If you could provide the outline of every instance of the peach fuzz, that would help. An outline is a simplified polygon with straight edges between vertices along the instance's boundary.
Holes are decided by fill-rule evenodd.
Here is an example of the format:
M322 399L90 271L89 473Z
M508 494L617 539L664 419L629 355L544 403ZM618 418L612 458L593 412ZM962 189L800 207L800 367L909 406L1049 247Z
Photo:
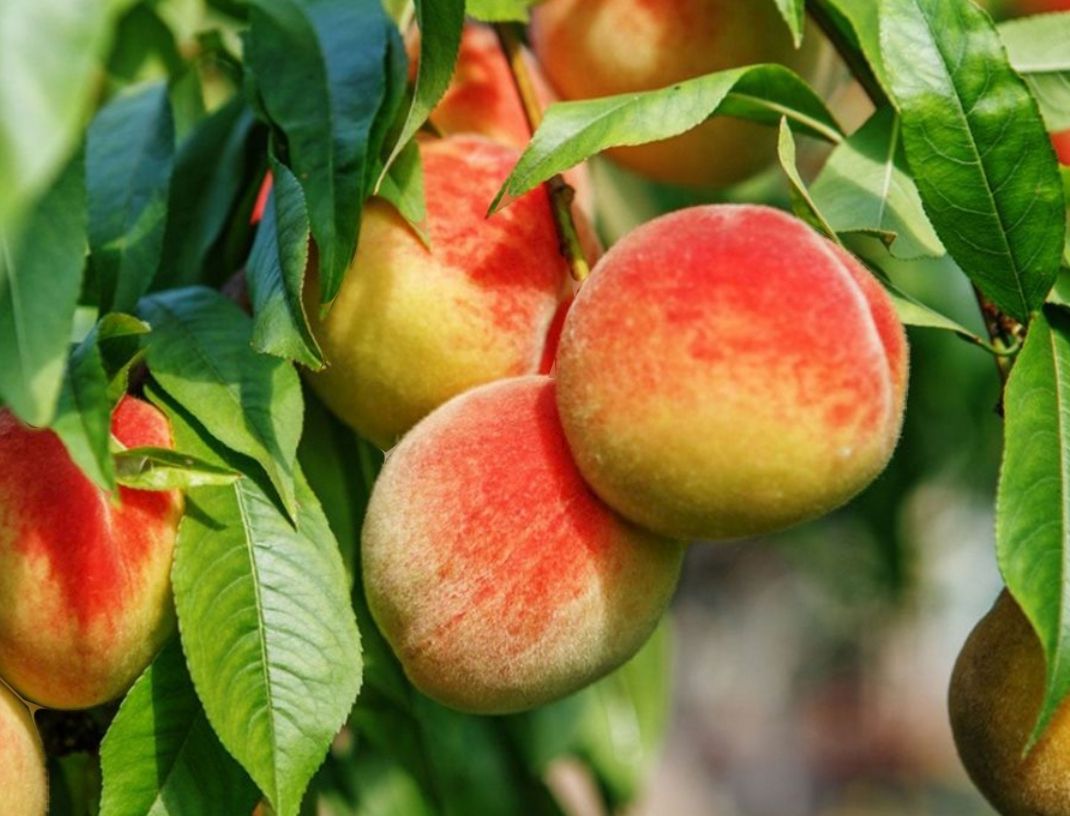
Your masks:
M0 675L24 697L46 707L65 709L87 708L118 697L130 686L175 628L169 576L177 528L183 509L181 493L119 489L115 500L84 477L54 432L23 427L7 410L0 413L0 571ZM144 401L125 396L112 413L111 432L125 447L172 445L169 425L163 414Z
M740 2L736 0L547 0L532 9L531 37L533 50L556 92L566 99L577 100L656 89L705 74L756 63L778 62L802 73L812 68L818 50L808 43L799 51L794 50L788 30L771 0ZM740 182L775 160L775 130L738 119L717 117L672 140L610 150L607 154L620 164L655 181L697 187L721 187Z
M948 704L952 730L961 759L974 783L1003 816L1070 816L1070 708L1065 702L1056 712L1048 728L1028 754L1022 755L1040 710L1046 682L1046 666L1042 647L1031 625L1009 593L1004 590L993 607L971 633L956 662L951 681Z
M315 334L330 365L322 372L309 374L310 384L333 412L378 446L388 448L422 417L454 395L491 380L536 372L541 362L543 346L557 307L570 290L568 266L561 254L546 189L536 189L490 219L486 217L488 206L518 156L515 150L480 137L458 136L421 143L431 248L426 247L390 205L374 199L366 206L356 255L325 321L316 320L317 306L310 301L318 287L311 274L305 300Z
M682 546L627 524L590 493L576 469L559 425L551 378L532 376L497 382L469 392L445 404L416 427L389 456L372 493L362 536L364 586L373 615L417 689L452 708L486 714L519 711L560 698L603 676L633 655L651 634L674 589L681 565Z
M5 808L3 812L25 816L46 816L48 799L48 787L44 753L38 733L29 710L10 690L0 683L0 792L0 798Z
M907 351L903 329L882 289L855 259L793 217L765 206L712 205L686 209L651 221L626 236L605 255L576 297L563 327L556 364L558 402L565 432L582 474L600 497L627 518L661 534L684 538L727 538L770 532L822 514L850 499L882 470L892 453L901 427L907 375Z

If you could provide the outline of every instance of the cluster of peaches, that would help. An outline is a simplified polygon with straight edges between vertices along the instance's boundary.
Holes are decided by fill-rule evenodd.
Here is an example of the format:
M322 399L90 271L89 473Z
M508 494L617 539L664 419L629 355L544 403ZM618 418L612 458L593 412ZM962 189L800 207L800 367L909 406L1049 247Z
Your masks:
M618 242L576 294L545 189L535 190L488 220L489 204L531 135L510 70L490 29L467 27L454 83L431 119L443 138L420 142L428 211L426 245L386 203L372 200L365 209L357 255L330 313L312 326L331 366L308 379L327 405L358 432L390 452L370 502L361 544L365 589L377 622L417 687L455 708L488 713L521 710L569 693L625 662L651 633L678 579L685 539L748 536L814 517L844 502L877 475L891 454L901 422L906 376L905 336L885 295L857 261L792 217L761 206L700 206L653 221ZM168 574L183 501L180 492L123 489L112 499L81 474L54 432L27 427L0 411L0 462L20 464L0 469L0 737L5 800L20 814L44 814L47 789L41 745L26 704L66 709L88 708L121 696L175 629ZM673 50L673 39L733 43L731 49L704 48L708 63L684 67L691 74L718 70L725 49L740 63L797 60L771 2L741 5L726 29L714 17L637 19L631 3L604 3L604 14L576 0L553 0L537 11L534 42L559 94L589 96L663 85L679 79L658 57ZM751 173L772 154L769 133L742 122L711 122L674 142L619 151L613 157L634 170L668 181L723 186ZM112 414L112 434L126 447L172 445L165 415L146 402L127 395ZM567 177L577 188L576 226L593 261L600 251L585 218L591 197L582 167ZM639 39L616 55L592 47L606 26ZM551 101L550 82L537 78L543 101Z
M899 435L908 363L903 330L884 291L857 260L798 220L765 206L695 206L649 222L618 241L577 290L561 252L547 190L535 190L488 219L485 213L531 133L507 62L491 29L468 26L452 86L430 119L442 137L420 142L428 211L426 246L387 203L369 202L353 266L328 316L312 327L330 366L309 382L336 415L389 453L369 504L362 537L363 581L372 613L415 686L448 706L479 713L516 712L561 697L604 675L634 654L653 630L672 593L681 567L684 540L750 537L824 514L849 499L884 469ZM628 89L610 84L643 65L648 37L719 40L750 31L734 48L744 62L809 60L794 53L772 2L734 7L731 33L709 15L649 25L632 4L552 0L534 10L532 72L541 97L603 95ZM621 164L658 180L718 185L744 178L774 154L768 131L742 122L713 121L674 141L613 152ZM599 251L585 218L590 195L582 167L568 178L579 189L573 216L593 262ZM640 37L620 64L591 46L606 26ZM632 89L674 82L660 63Z

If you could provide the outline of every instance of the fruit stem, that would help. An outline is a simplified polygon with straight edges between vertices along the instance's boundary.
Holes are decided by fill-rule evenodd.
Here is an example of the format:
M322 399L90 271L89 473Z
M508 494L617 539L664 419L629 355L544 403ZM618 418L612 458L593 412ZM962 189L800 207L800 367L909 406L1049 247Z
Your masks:
M810 16L833 45L845 64L864 90L875 107L879 108L888 104L889 100L879 81L857 46L846 37L835 21L824 0L808 0L806 7Z
M558 231L562 253L568 262L573 279L580 284L589 276L590 269L577 232L572 212L572 206L575 195L574 189L566 182L561 174L557 174L547 181L553 216ZM511 24L500 23L495 25L495 30L512 75L530 129L533 134L542 122L543 114L531 73L525 61L520 42Z
M1020 346L1022 327L1014 320L1006 315L975 286L972 287L979 306L982 317L993 347L999 352L994 357L1001 383L1005 387L1014 359L1014 354Z

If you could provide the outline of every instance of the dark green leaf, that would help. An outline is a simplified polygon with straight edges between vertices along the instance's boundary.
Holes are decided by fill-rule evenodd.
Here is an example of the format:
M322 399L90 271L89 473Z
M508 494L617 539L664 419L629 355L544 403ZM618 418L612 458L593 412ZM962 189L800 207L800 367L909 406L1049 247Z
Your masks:
M1060 307L1049 307L1032 320L1027 339L1009 378L1005 395L1005 444L997 501L997 555L1006 584L1037 632L1047 660L1047 679L1044 698L1038 716L1033 738L1041 735L1070 689L1070 630L1065 625L1066 610L1070 599L1070 579L1065 568L1070 551L1070 352L1070 315Z
M384 97L385 83L383 67L391 37L397 38L396 29L376 0L253 0L245 52L265 112L285 137L289 165L302 183L308 204L311 228L319 250L322 302L329 302L336 294L355 249L367 172L369 135Z
M929 219L951 256L982 291L1007 314L1024 321L1029 312L1042 303L1055 279L1064 238L1064 201L1055 161L1036 105L1022 79L1012 70L990 17L971 3L940 0L884 0L881 5L881 47L891 91L901 115L904 148Z
M410 141L392 164L379 189L378 195L392 204L418 235L425 244L429 243L426 227L426 205L423 182L422 168L418 146L415 141Z
M5 232L0 228L0 398L25 422L38 426L48 425L53 417L62 382L73 318L82 280L86 248L86 212L83 162L79 155L71 163L57 182L33 208L32 213L22 225Z
M246 279L255 317L252 344L257 350L301 363L313 369L320 369L324 365L322 354L308 324L303 302L305 275L309 262L309 225L304 195L298 181L284 165L272 160L273 185L246 268Z
M159 83L116 99L100 111L89 127L86 160L86 179L88 198L91 265L97 279L101 311L131 311L154 279L160 261L174 151L174 126L166 85Z
M205 281L204 267L247 180L247 169L243 160L253 126L253 115L242 99L236 98L199 123L178 148L170 191L164 242L156 288L170 288Z
M785 115L797 130L835 142L841 140L840 129L820 98L794 73L780 65L760 65L709 74L654 91L621 95L586 101L553 104L491 208L495 210L503 199L511 200L606 148L667 139L697 126L715 113L736 116L775 126Z
M104 816L233 816L251 813L260 795L248 776L222 746L208 722L189 677L177 637L168 643L127 695L101 746L101 760L104 780L100 814Z
M420 32L420 52L415 87L408 112L376 186L381 185L386 172L428 117L447 89L457 60L465 12L465 0L415 0L416 17Z
M303 410L300 387L295 371L280 359L256 353L251 347L252 321L239 308L215 291L196 287L144 297L138 310L154 327L147 346L148 365L153 376L170 396L196 417L213 436L229 448L256 460L263 468L291 516L295 511L294 468Z

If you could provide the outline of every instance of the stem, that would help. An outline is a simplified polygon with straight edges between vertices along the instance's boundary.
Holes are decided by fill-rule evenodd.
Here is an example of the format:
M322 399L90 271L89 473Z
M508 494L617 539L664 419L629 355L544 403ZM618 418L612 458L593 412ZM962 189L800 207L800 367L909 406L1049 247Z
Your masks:
M561 174L556 174L547 183L554 220L558 231L562 253L568 262L573 279L579 283L586 279L590 271L576 228L572 212L572 205L575 195L574 189L566 182ZM495 30L512 75L530 129L533 134L542 122L543 114L531 74L525 61L520 42L512 26L508 24L495 24Z
M876 108L886 105L889 101L876 76L860 51L843 33L836 23L823 0L809 0L806 4L807 10L814 21L833 45L848 68L860 84Z
M1013 355L1021 345L1021 325L1001 312L998 307L986 298L975 285L973 290L993 347L1000 352L994 358L1002 387L1005 386L1013 363Z

